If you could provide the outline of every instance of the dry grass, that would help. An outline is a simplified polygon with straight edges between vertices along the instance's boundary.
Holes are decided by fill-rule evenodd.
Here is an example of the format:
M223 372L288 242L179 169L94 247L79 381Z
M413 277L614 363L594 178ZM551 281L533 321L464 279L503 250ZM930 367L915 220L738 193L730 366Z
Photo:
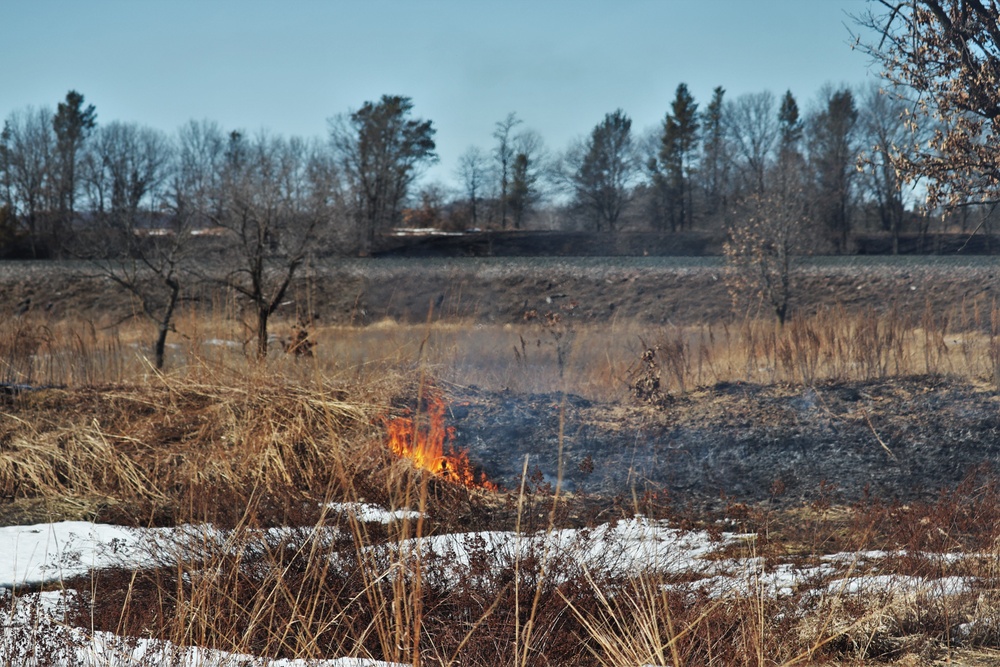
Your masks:
M385 386L370 385L353 390L330 384L295 385L262 370L246 376L205 384L164 377L144 385L116 386L98 390L54 390L24 393L5 411L0 458L0 492L6 498L103 498L114 503L112 517L130 522L173 522L197 518L231 523L239 518L243 505L213 502L216 498L246 501L253 493L286 496L293 488L301 497L323 495L338 475L351 479L359 468L376 467L375 415L386 408Z
M674 394L722 382L813 384L824 381L850 381L910 375L944 375L997 382L1000 377L1000 309L979 302L956 305L951 313L855 312L839 308L792 320L783 328L768 320L748 319L723 325L650 327L630 322L587 324L542 317L524 323L499 325L445 320L410 326L386 320L367 327L309 326L310 357L284 354L279 343L292 339L297 321L275 322L268 370L296 382L362 383L396 369L421 367L442 382L524 392L568 391L593 400L621 400L645 350L654 349L662 389ZM152 333L142 321L102 328L91 323L12 318L0 325L0 383L80 386L157 381L148 356ZM252 371L248 353L254 347L240 318L192 311L180 315L167 357L167 374L189 383L216 384L220 374L245 374Z
M388 455L379 418L403 404L413 406L432 376L437 382L534 392L567 391L602 400L620 399L628 390L629 373L644 349L654 349L662 388L673 394L720 382L803 383L923 373L994 379L998 376L998 312L957 310L953 317L833 310L778 327L752 319L725 327L666 327L652 332L629 323L585 327L550 321L507 326L436 322L423 326L313 327L314 357L275 354L264 364L250 363L238 321L189 313L180 319L167 374L153 372L139 343L149 338L142 325L114 328L14 319L0 325L0 368L7 383L68 385L64 388L7 396L0 435L0 494L18 502L54 503L73 498L103 519L140 524L212 524L182 544L163 544L155 553L160 566L137 571L111 569L69 584L80 592L77 622L86 627L273 657L306 658L358 655L419 665L680 665L849 664L901 660L916 664L951 655L955 647L991 647L1000 642L1000 512L1000 491L980 477L935 504L902 506L873 503L834 510L819 505L786 515L734 506L725 525L757 536L733 556L758 565L749 588L722 596L653 571L613 577L576 566L562 554L539 548L517 559L515 568L499 569L485 542L461 571L421 548L422 540L435 533L487 527L513 512L517 529L525 507L552 507L545 530L556 526L558 497L515 491L501 495L451 486ZM971 589L958 595L873 588L855 594L831 587L832 573L782 597L770 596L760 583L762 574L789 563L815 565L832 544L900 552L871 571L849 568L847 575L903 574L933 581L952 575L971 578ZM422 511L420 517L381 525L330 512L328 503L361 500ZM981 555L973 560L928 557L945 552ZM276 334L287 335L292 323L277 324Z
M161 377L156 383L98 391L53 391L24 395L15 406L21 422L8 430L2 454L3 483L11 493L38 498L101 496L115 500L103 517L199 524L181 543L165 542L151 550L160 566L139 570L108 570L65 584L78 592L75 622L89 628L272 657L313 658L352 655L427 665L670 665L853 664L901 660L923 665L960 647L990 647L1000 641L1000 569L1000 493L987 477L971 477L961 489L933 504L902 506L873 503L834 510L820 503L788 515L734 506L726 519L729 527L756 535L725 555L748 564L748 586L721 596L698 582L651 571L612 576L576 565L563 553L537 547L502 569L485 541L462 568L420 547L422 538L464 528L455 519L460 512L477 514L480 528L490 526L495 507L556 507L555 496L528 497L524 488L504 496L455 488L390 457L382 443L378 417L401 398L421 392L419 373L401 374L357 385L301 384L262 371L242 375L223 368L211 384ZM761 582L766 573L785 565L810 566L836 542L859 552L876 549L899 552L876 565L850 564L784 596L774 597ZM972 589L957 595L873 586L850 592L837 578L902 574L932 582L954 575L972 579ZM329 503L364 499L391 508L421 509L423 516L380 525L329 510ZM980 555L959 561L934 556L948 552ZM545 531L555 527L557 512L550 512Z

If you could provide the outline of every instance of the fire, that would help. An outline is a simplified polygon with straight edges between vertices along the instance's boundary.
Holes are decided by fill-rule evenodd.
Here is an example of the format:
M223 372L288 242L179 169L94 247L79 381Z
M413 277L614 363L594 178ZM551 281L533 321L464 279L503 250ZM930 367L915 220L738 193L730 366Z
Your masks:
M408 417L399 417L387 420L388 445L394 453L410 459L415 466L451 481L470 487L497 490L497 486L486 479L485 474L476 475L465 450L456 450L453 445L455 428L447 425L445 419L447 404L440 396L432 395L427 399L426 411L415 420Z

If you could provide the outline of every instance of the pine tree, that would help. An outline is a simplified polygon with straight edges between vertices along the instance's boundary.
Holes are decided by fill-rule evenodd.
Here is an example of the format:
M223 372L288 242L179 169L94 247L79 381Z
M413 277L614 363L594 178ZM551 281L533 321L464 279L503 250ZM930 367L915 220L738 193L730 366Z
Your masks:
M670 223L671 231L683 230L691 225L692 217L692 200L689 182L694 169L693 161L698 140L700 123L697 111L698 106L689 92L686 84L682 83L677 88L675 98L671 105L671 112L666 116L659 157L658 182L666 207L666 216Z
M779 154L783 155L787 152L798 152L802 134L802 126L798 106L796 101L790 90L784 94L779 110L779 126L780 130L779 145Z
M857 154L855 136L858 115L853 95L848 88L828 93L826 106L812 118L809 150L817 185L818 216L824 221L839 252L846 252L851 227L850 208L853 181L857 171L855 163Z
M52 226L52 247L65 240L60 238L64 229L73 223L76 193L78 185L77 168L79 158L87 138L96 126L96 110L93 104L84 106L84 96L72 89L67 94L64 102L60 102L52 121L56 139L56 179L58 214Z
M396 223L409 190L423 166L438 161L433 138L436 131L431 121L411 117L413 102L409 97L384 95L377 103L369 101L347 117L337 117L331 121L331 144L355 197L355 211L360 233L360 253L364 255L371 251L377 234Z
M570 177L577 205L593 220L597 231L615 231L616 226L631 197L631 183L636 170L630 117L619 109L605 115L604 120L593 129L589 138L579 149L577 158L573 158L575 170Z
M801 190L804 186L804 175L806 171L805 161L801 151L801 145L803 134L803 124L801 120L798 105L790 90L784 94L779 108L778 117L779 131L777 160L775 168L776 185L784 192L795 190Z
M723 101L725 89L719 85L713 91L713 96L703 115L702 175L705 194L706 213L714 214L725 207L725 196L724 191L727 174L727 162L725 136L725 128L723 122Z

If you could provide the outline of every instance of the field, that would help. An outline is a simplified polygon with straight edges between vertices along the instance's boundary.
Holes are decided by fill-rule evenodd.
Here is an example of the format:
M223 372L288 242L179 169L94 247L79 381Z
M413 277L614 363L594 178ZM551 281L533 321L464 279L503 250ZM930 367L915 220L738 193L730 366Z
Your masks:
M157 664L156 650L193 660L182 646L216 650L201 659L238 661L237 654L287 660L353 657L414 665L933 664L980 664L1000 660L998 489L993 471L1000 457L1000 313L993 302L997 268L991 260L824 260L798 268L793 320L781 329L757 308L734 310L717 262L639 259L348 262L310 268L273 324L274 344L266 362L253 362L241 306L223 293L193 292L178 319L164 373L149 364L150 325L128 316L135 306L78 266L0 265L5 317L0 320L0 480L2 539L24 545L4 573L6 628L0 647L9 663L76 664L58 652L102 645L101 660ZM306 332L310 356L284 353L297 328ZM50 549L61 574L31 568Z

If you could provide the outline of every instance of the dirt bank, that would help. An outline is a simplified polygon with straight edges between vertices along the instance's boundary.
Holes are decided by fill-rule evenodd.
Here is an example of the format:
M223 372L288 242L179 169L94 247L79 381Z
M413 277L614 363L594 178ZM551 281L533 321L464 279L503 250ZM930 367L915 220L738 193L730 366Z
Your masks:
M722 262L713 258L485 258L481 259L388 259L332 261L302 270L278 316L294 317L302 313L314 313L320 322L332 324L367 324L387 318L409 322L423 322L431 311L435 318L457 318L499 323L523 321L526 313L557 310L570 321L596 323L627 319L654 324L715 322L734 317ZM806 261L794 273L792 312L807 313L835 306L882 311L894 308L911 313L929 310L941 314L976 301L988 307L1000 292L1000 261L991 257L937 258L819 258ZM135 312L135 306L121 289L83 263L0 262L0 312L8 315L21 310L47 313L56 318L75 315L94 320L119 320ZM189 282L187 295L201 310L232 302L220 287Z

